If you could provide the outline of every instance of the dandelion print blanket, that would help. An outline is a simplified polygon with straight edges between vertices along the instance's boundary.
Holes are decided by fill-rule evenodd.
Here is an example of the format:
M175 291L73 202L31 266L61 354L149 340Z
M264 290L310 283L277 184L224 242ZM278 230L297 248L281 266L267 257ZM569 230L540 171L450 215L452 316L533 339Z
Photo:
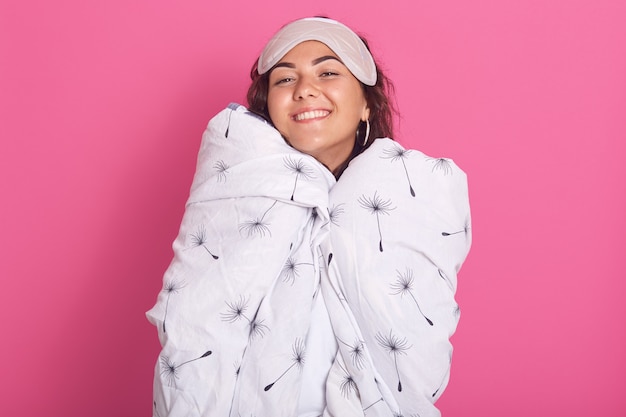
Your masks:
M323 296L338 348L326 382L324 416L346 417L359 416L440 416L434 404L448 383L452 349L449 339L457 325L460 311L454 298L458 272L471 244L470 217L465 174L449 159L428 157L418 151L405 149L390 139L376 139L370 148L353 160L337 182L328 170L311 157L288 146L275 128L235 103L212 118L203 136L197 167L178 236L173 243L174 257L164 276L164 286L147 317L157 327L162 349L155 367L153 416L296 417L301 385L301 370L306 360L312 307L316 299Z

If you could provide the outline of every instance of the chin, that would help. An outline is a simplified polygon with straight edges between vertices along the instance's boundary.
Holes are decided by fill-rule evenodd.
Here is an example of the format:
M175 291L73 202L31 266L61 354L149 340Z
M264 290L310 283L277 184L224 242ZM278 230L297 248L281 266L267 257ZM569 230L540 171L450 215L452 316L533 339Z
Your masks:
M301 152L314 156L320 150L319 146L315 146L315 140L306 140L290 141L286 139L287 143L295 149Z

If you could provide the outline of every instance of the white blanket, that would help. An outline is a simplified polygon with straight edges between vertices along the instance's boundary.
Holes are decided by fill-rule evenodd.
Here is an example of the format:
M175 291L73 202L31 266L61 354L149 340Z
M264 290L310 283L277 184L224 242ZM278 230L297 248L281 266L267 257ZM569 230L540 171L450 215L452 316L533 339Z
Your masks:
M146 315L156 325L163 348L155 367L154 416L296 417L301 387L301 370L307 359L307 342L312 305L317 296L324 298L339 349L327 379L325 416L439 416L434 404L448 382L452 349L449 340L456 327L460 312L454 299L456 275L469 250L471 238L466 175L449 159L428 157L416 150L406 150L390 139L377 139L370 148L352 161L337 183L329 171L313 158L289 147L273 127L246 110L243 106L231 105L212 119L203 137L196 172L178 237L173 244L174 258L165 274L163 288L154 307Z

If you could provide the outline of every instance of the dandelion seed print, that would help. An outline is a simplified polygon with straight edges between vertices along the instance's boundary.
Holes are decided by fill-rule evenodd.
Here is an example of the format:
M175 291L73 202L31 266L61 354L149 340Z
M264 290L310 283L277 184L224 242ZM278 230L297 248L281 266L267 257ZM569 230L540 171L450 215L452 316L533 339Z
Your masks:
M207 238L206 233L206 229L204 225L200 225L195 233L191 234L192 247L203 247L209 255L211 255L216 261L219 257L211 252L206 246Z
M269 227L268 227L270 223L265 222L265 217L273 207L278 203L276 199L273 204L264 212L262 216L239 224L239 229L240 233L244 233L249 237L256 235L263 238L267 234L271 235Z
M391 329L388 337L380 332L376 334L376 339L380 346L388 352L394 359L394 363L398 379L397 391L402 392L402 385L398 365L398 355L406 355L406 351L412 346L408 346L406 338L401 339L393 334Z
M364 408L363 409L364 412L368 410L370 408L377 404L377 403L385 401L384 400L381 396L381 398L375 401L369 405Z
M229 173L228 170L230 167L222 160L218 160L213 166L217 173L218 182L226 182L226 174Z
M283 160L285 167L291 171L296 176L293 189L292 194L290 199L293 201L299 178L302 178L308 180L315 178L314 171L313 169L305 164L301 158L297 160L294 159L290 156L286 156Z
M245 316L245 312L247 308L248 301L242 295L236 301L232 302L226 302L228 308L225 313L220 313L222 320L230 323L234 323L243 317L243 318L249 322L251 321Z
M396 270L398 277L395 283L391 284L391 288L396 292L391 293L394 295L400 295L402 298L405 294L409 294L413 300L419 312L424 318L430 326L433 326L433 322L424 314L413 292L413 282L414 284L413 271L407 268L405 275Z
M264 320L260 320L255 317L250 323L249 339L254 340L257 336L262 338L269 329L269 327L264 324Z
M169 386L176 386L176 382L179 378L178 374L181 367L185 365L203 358L205 358L211 355L213 351L209 350L200 356L196 358L186 361L178 365L174 362L170 360L168 356L161 356L161 364L162 368L161 375L163 375L167 382Z
M226 302L227 307L226 312L220 313L222 320L229 323L234 323L243 318L244 320L248 322L249 328L249 337L251 340L258 336L263 337L267 329L267 326L263 324L263 320L258 320L256 317L256 312L254 317L250 318L245 314L248 307L248 301L245 297L241 296L235 301L231 302Z
M257 218L253 220L242 223L239 226L240 233L242 232L246 232L247 236L250 237L256 234L261 237L265 237L266 233L267 234L271 235L268 225L270 223L263 223L262 219Z
M388 215L390 211L396 209L393 207L390 199L384 200L378 196L377 191L372 198L367 197L363 195L357 200L360 206L376 216L377 223L379 236L379 251L383 253L383 241L381 229L380 224L380 214Z
M161 359L161 365L163 368L160 375L164 375L168 386L173 387L171 386L176 386L176 381L178 378L178 367L175 363L170 361L169 357L163 356Z
M297 263L295 259L290 256L285 263L281 271L280 275L282 278L283 282L290 283L292 286L299 275L298 268L302 265L307 265L314 266L310 263Z
M343 379L341 383L339 388L342 395L346 398L352 393L357 394L358 388L356 383L353 378L345 368L338 362L339 367L340 367L344 374Z
M451 232L445 232L440 233L445 237L458 234L464 233L466 236L470 229L469 223L467 221L464 225L463 229L457 231Z
M345 346L347 346L352 360L353 365L358 369L363 369L364 365L364 342L357 339L353 344L349 344L345 342L338 338L336 339Z
M329 209L329 216L330 222L336 226L340 226L339 225L338 221L340 217L344 212L344 209L341 207L345 204L337 204L339 205L334 205L330 208Z
M162 325L162 329L165 334L166 332L166 322L168 310L169 303L171 295L179 292L185 285L184 281L178 282L170 280L165 283L163 290L167 293L167 296L164 316Z
M444 176L450 175L453 173L452 168L452 164L450 160L446 158L433 158L427 157L427 160L433 164L432 172L438 171L442 172Z
M408 156L411 151L403 148L397 144L393 144L395 145L390 149L383 149L383 153L386 155L381 158L390 159L392 163L399 160L401 161L403 166L409 187L409 191L411 196L415 197L415 192L412 186L409 175L406 165L405 160Z
M264 391L268 391L288 372L295 366L296 366L301 370L304 364L305 356L305 345L303 341L299 338L297 338L292 346L292 359L291 357L292 364L277 378L271 383L264 387Z
M280 275L282 278L283 282L289 282L292 284L294 283L296 278L298 275L297 267L298 265L292 257L289 257L285 263L282 270Z

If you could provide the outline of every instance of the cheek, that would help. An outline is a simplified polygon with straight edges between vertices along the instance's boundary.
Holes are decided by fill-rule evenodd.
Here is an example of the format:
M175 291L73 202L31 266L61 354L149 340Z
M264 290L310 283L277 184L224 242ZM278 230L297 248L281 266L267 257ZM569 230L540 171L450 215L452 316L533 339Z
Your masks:
M349 109L350 113L357 116L360 119L364 109L367 105L364 94L359 84L355 85L351 85L347 88L339 89L334 89L328 92L337 103L343 103L345 108Z
M279 94L268 94L268 99L267 106L270 119L271 122L274 126L284 137L288 137L288 127L289 111L287 107L288 100L285 94L277 93Z
M276 125L276 119L280 119L281 115L285 110L286 107L285 102L285 95L275 91L270 91L268 94L267 103L268 111L271 119Z

